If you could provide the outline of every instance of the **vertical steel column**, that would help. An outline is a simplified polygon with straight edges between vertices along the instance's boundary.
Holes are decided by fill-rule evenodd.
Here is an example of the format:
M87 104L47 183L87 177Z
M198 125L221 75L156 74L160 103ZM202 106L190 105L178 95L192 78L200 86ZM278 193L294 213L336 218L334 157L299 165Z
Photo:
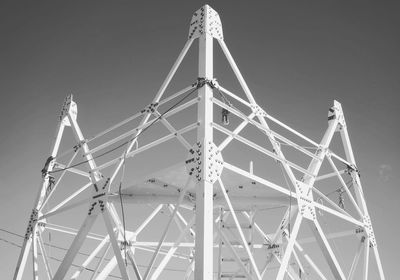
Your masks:
M202 180L196 185L196 226L195 249L195 280L206 280L213 279L213 184L205 180L203 175ZM213 104L211 100L213 93L209 85L207 83L199 89L198 94L200 100L198 104L198 122L200 123L197 134L197 140L202 144L201 148L203 157L207 152L205 146L206 141L213 142L213 130L211 124L213 121ZM205 32L199 38L199 78L204 78L210 80L213 78L213 37ZM204 171L204 158L203 158L202 168Z

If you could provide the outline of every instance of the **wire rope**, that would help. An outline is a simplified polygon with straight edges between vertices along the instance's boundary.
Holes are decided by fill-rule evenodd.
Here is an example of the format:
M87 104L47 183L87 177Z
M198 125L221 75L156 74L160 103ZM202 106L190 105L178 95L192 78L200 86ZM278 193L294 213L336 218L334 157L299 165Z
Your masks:
M121 148L134 141L142 134L162 118L166 114L175 108L179 105L185 100L194 92L199 88L197 86L177 102L166 110L165 112L161 114L156 118L147 126L141 130L138 134L131 139L120 144L115 147L100 154L96 156L92 156L92 159L88 159L77 163L68 167L50 171L47 173L51 174L59 172L73 168L81 165L86 163L90 161L104 156L116 150Z
M11 245L22 249L22 245L20 245L12 241L0 237L0 241ZM22 238L24 238L25 237L21 235L1 228L0 227L0 231L2 231L15 236ZM166 268L163 270L178 272L185 272L186 270L177 269L171 268ZM68 251L68 249L55 245L51 245L53 248L65 251ZM88 257L91 254L87 253L78 251L78 254ZM147 265L137 264L138 268L139 267L147 268L148 266ZM52 259L61 262L63 261L59 259L54 257L49 257ZM110 277L114 277L119 279L123 279L121 277L109 275ZM72 266L77 267L82 267L80 265L72 264ZM93 270L89 268L85 268L85 269L93 272L95 270ZM103 259L106 261L111 261L111 259L107 258ZM95 257L95 258L99 259L102 257L96 256ZM44 243L44 245L48 245L50 244Z

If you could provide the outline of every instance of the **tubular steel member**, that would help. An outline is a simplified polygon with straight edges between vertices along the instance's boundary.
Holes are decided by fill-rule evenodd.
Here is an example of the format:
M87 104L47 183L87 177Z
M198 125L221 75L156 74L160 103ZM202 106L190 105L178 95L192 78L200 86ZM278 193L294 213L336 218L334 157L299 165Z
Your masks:
M41 172L41 184L29 221L14 276L15 280L23 279L23 274L30 270L34 279L106 279L113 278L146 280L165 279L258 279L354 279L385 279L370 215L368 211L341 104L335 100L328 113L328 126L320 142L311 139L268 114L256 101L226 44L219 14L206 4L193 14L186 43L152 101L139 112L89 139L85 139L77 120L77 105L70 94L65 100L59 120L57 134L50 154ZM166 94L169 85L191 46L198 39L198 75L178 92ZM241 96L225 88L214 78L214 39L218 42L243 91ZM143 164L137 158L145 159L152 164L159 161L161 150L178 163L160 167L153 165L146 166L147 173L128 185L123 184L124 174L133 171L127 162ZM51 246L43 238L45 230L73 237L71 242L64 241L64 253L58 264L48 251ZM75 140L70 150L58 153L65 127L71 127ZM341 258L340 246L334 240L343 238L349 239L355 244L356 252L346 251L345 258ZM344 152L342 156L332 150L335 132L340 133ZM81 214L82 222L74 227L65 224L65 215L72 215L71 220L75 220L77 211ZM375 255L376 269L373 274L370 264L370 253ZM241 157L248 153L252 156L249 170L243 167L249 164ZM182 152L168 150L171 142L178 145ZM222 111L222 119L213 117L217 109ZM142 137L151 129L156 137ZM340 193L339 202L329 196ZM188 121L184 125L176 119L180 117ZM33 269L27 268L29 254ZM332 232L329 228L340 228L340 232ZM303 231L304 223L309 227L309 231ZM345 260L352 262L349 270ZM70 185L77 187L68 193ZM136 209L125 208L132 204ZM319 246L308 246L314 242ZM91 247L90 253L83 252ZM64 159L70 153L72 158ZM83 254L85 259L76 257Z

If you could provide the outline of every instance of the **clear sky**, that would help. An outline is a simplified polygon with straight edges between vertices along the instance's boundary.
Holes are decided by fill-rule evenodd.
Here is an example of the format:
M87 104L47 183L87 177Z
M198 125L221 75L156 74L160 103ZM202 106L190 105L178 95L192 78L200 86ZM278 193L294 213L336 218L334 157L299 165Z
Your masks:
M192 13L206 3L194 1L1 1L0 6L0 93L3 101L0 113L0 227L20 234L24 233L40 180L40 171L48 155L63 98L73 92L79 107L78 119L85 134L92 135L139 110L149 103L185 42ZM395 1L219 1L208 2L221 16L225 40L256 99L268 112L313 138L319 140L326 127L326 114L334 99L339 100L343 106L375 231L387 279L396 279L400 247L398 240L400 203L399 204L400 155L398 144L399 132L398 128L400 99L400 69L399 4ZM11 279L19 249L1 241L0 246L0 269L3 279ZM6 233L0 232L0 238L11 239Z

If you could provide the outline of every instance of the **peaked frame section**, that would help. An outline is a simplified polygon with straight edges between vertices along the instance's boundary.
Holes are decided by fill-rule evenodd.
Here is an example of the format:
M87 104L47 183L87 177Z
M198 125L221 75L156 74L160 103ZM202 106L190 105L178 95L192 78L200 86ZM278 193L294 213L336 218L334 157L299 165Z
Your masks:
M21 280L31 250L33 278L60 279L81 279L84 271L91 273L91 279L106 279L117 269L121 279L161 280L172 262L183 265L182 279L208 280L213 279L282 279L303 280L303 275L312 273L321 279L355 279L361 259L363 280L370 279L370 250L372 249L376 262L377 273L381 280L385 278L341 104L335 100L328 113L328 126L320 142L314 141L270 115L258 105L225 43L219 14L206 4L195 12L191 21L187 41L151 103L136 114L89 139L85 138L77 122L77 106L70 94L64 102L50 156L42 172L42 181L30 218L14 276L14 280ZM154 171L131 186L121 188L127 161L174 140L187 152L186 161L183 157L176 166ZM195 39L199 42L198 65L198 76L194 83L166 97L165 92ZM244 99L218 83L214 76L214 38L218 42L244 93ZM282 171L282 180L278 182L264 172L255 172L251 162L249 170L242 169L240 161L228 156L239 146L243 149L255 151L258 157L276 164ZM51 230L75 236L59 265L54 271L42 237L44 230ZM70 195L65 197L49 210L44 207L54 196L68 172L85 178L86 183ZM133 230L127 231L123 205L152 205L152 212ZM47 219L83 206L87 208L82 215L84 220L78 229L50 224ZM351 237L357 248L349 269L339 257L335 239ZM350 207L345 209L342 201L337 203L331 199L322 182L337 179L333 190L350 201ZM76 143L70 151L58 153L65 127L71 127ZM259 214L265 206L269 209L281 209L279 222L271 230L265 224L266 215ZM348 230L340 232L327 232L323 222L324 213L346 226ZM98 243L74 271L74 261L89 238ZM155 139L138 141L149 128L159 123L167 132ZM195 121L182 127L170 117L181 114L186 109L196 116ZM340 134L345 157L335 153L331 147L336 131ZM91 233L98 216L102 217L106 235ZM153 225L164 209L170 213L163 226ZM214 120L214 109L221 109L224 126ZM151 228L160 233L157 238L148 239L143 233ZM318 245L317 253L322 254L323 262L315 256L315 250L306 245L314 242ZM252 133L244 133L247 129L252 129L262 135L262 142ZM61 163L61 158L72 153L68 163ZM236 118L237 122L229 125L228 114ZM78 152L85 160L74 164ZM186 136L190 131L196 134L194 141ZM287 146L298 154L297 158L287 151ZM110 157L103 163L98 163L106 153ZM125 125L135 123L129 130L121 130ZM276 273L271 272L271 264L276 264ZM116 203L121 204L121 216L117 209ZM303 237L307 229L311 236ZM351 184L345 181L346 176L350 178ZM223 136L217 141L216 133ZM111 170L109 177L102 175ZM116 134L105 139L111 132ZM165 110L160 109L174 103Z

